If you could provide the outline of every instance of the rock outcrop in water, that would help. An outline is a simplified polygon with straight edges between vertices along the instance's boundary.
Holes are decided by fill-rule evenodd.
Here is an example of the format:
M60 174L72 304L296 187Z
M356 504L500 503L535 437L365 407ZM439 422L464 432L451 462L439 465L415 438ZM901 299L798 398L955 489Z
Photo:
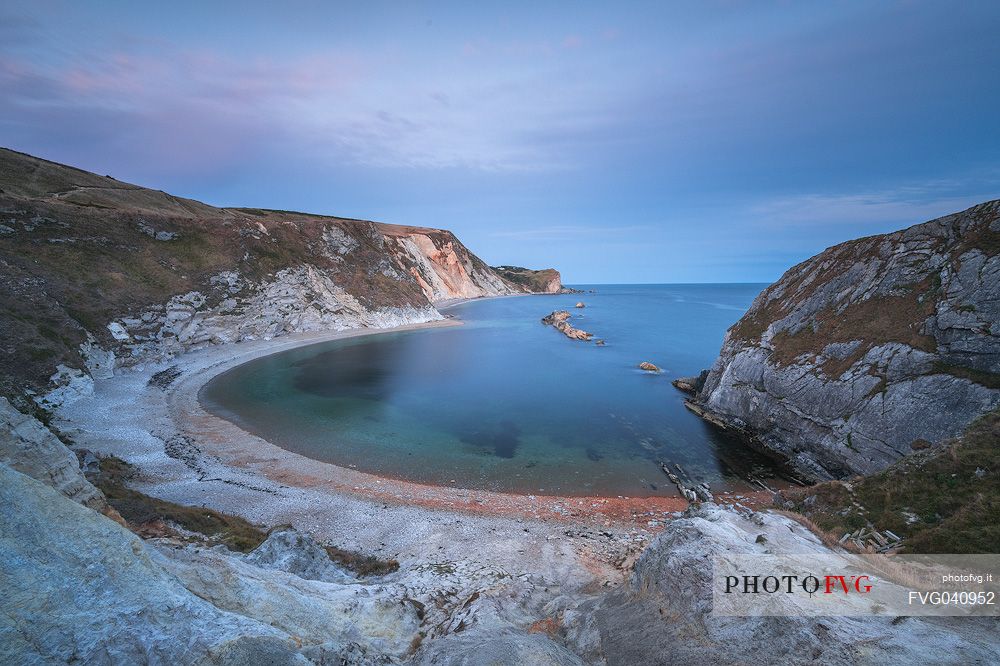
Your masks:
M695 395L699 392L704 385L708 375L708 371L704 370L699 375L690 377L681 377L672 381L672 385L683 392Z
M571 316L569 312L564 310L554 311L540 320L543 324L550 325L557 329L570 339L584 341L590 341L594 334L573 327L568 321Z
M816 480L877 471L910 452L918 440L938 442L956 435L978 416L1000 405L1000 202L993 201L898 232L865 238L837 245L787 271L780 280L762 292L742 319L728 331L723 348L697 396L698 407L717 421L744 432L761 445L788 460L802 474Z
M31 392L48 395L44 406L53 406L89 390L92 379L110 376L116 367L169 357L199 346L273 337L295 332L393 326L441 319L434 303L450 299L560 290L559 273L550 269L531 279L509 280L476 257L449 231L281 211L244 208L217 208L0 148L0 341L0 391L23 409L32 405Z

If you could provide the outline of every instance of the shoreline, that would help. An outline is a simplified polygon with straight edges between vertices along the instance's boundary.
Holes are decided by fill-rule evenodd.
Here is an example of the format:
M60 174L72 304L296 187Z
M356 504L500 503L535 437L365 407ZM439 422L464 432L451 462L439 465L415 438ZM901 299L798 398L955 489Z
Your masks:
M387 478L307 458L272 444L203 409L197 397L202 386L218 374L253 359L302 346L346 338L419 329L457 326L463 323L452 318L399 327L291 334L272 339L201 348L163 363L148 363L95 382L94 393L57 410L56 422L74 441L76 447L122 458L139 471L131 485L141 492L179 504L208 507L267 527L288 524L343 547L416 564L442 557L536 575L568 577L564 584L619 584L631 563L675 512L683 511L688 503L680 497L641 498L525 495L429 485ZM163 388L149 383L154 374L168 368L180 369L180 376ZM751 508L766 500L743 493L741 503Z

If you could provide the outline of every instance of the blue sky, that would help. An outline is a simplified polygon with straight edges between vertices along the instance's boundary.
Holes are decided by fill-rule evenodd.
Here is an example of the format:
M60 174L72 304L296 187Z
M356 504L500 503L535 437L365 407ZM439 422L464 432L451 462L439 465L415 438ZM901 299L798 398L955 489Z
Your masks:
M0 8L0 145L215 204L282 208L452 229L487 262L558 267L567 283L771 281L794 263L845 239L902 228L1000 195L1000 2L852 2L448 3L207 3L61 2L6 0Z

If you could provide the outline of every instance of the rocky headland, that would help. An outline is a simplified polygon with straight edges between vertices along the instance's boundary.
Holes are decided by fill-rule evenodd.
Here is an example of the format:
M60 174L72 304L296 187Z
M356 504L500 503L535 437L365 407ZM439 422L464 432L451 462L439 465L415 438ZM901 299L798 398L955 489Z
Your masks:
M21 410L53 407L121 368L172 357L204 346L275 337L291 333L389 327L442 319L436 304L459 299L561 290L560 274L552 268L539 273L520 268L517 282L506 278L475 256L449 231L283 211L242 208L219 208L0 148L0 341L0 390Z
M805 478L820 480L877 472L928 443L939 444L961 433L976 418L1000 405L1000 202L993 201L900 231L839 244L794 267L757 297L748 312L728 332L718 359L704 378L682 380L679 389L698 392L693 407L719 424L744 434L755 444L789 462Z
M519 286L523 289L532 293L546 293L550 294L571 293L579 293L579 290L564 287L561 282L561 275L556 269L546 269L534 270L516 266L497 266L492 269L505 280Z

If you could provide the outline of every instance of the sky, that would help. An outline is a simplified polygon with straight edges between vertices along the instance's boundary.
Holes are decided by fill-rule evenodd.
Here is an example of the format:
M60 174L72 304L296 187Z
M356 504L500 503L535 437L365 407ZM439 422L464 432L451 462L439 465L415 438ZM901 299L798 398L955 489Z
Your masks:
M5 0L0 5L0 145L212 204L295 210L450 229L487 263L559 268L567 284L654 282L770 282L796 263L840 241L906 227L1000 195L1000 2L573 2L342 3L66 2Z

